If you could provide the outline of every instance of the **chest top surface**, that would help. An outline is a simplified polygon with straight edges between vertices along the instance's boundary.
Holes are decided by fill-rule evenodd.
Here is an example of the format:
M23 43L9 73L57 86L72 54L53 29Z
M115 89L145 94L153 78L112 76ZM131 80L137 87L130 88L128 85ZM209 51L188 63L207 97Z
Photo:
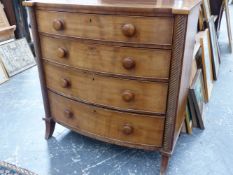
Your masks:
M27 1L23 3L26 6L39 6L58 7L83 8L100 8L104 10L104 9L109 8L113 8L116 10L138 10L142 12L152 11L157 12L163 13L182 14L189 14L190 11L196 6L201 3L201 0L48 0L30 0L32 1Z

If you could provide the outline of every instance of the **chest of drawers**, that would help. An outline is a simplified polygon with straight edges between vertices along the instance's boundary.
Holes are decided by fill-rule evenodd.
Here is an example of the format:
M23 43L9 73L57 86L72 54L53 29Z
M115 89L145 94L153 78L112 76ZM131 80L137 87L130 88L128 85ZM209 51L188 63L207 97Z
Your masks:
M160 151L162 155L161 168L161 174L165 173L169 158L173 151L183 123L188 89L194 43L194 37L196 31L200 0L174 0L162 1L148 0L144 1L102 0L55 0L49 1L41 0L25 1L24 5L29 7L33 35L37 57L38 67L45 110L46 135L47 139L52 136L55 127L55 123L59 123L75 131L87 136L111 143L129 147Z

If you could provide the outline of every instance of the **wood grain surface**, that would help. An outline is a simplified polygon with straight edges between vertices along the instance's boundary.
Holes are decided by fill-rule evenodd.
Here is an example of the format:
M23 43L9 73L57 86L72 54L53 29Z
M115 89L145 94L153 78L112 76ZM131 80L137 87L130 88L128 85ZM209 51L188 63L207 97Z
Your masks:
M123 47L118 47L110 46L106 44L86 44L81 41L77 40L73 40L65 38L60 38L44 36L43 35L40 37L42 53L43 58L76 68L98 72L110 73L111 74L125 75L135 77L142 77L147 78L168 80L169 78L171 52L170 50L154 49L139 48Z
M164 121L164 117L155 117L157 116L150 117L143 115L124 113L108 110L87 105L62 97L51 92L49 92L49 98L52 116L54 117L56 121L69 126L74 130L80 132L94 134L91 136L108 138L113 140L117 140L128 143L154 146L161 147L163 134ZM129 130L127 129L132 128Z
M57 34L65 36L72 36L80 38L100 40L108 41L132 43L147 44L167 45L171 45L172 41L173 27L173 18L167 17L139 17L121 16L105 15L70 13L60 12L44 11L38 10L37 13L38 26L39 32L54 34ZM132 24L135 28L135 32L129 36L123 30L131 30ZM62 27L58 30L54 28L60 26ZM130 24L127 28L123 26L128 24Z
M173 14L189 14L192 9L201 3L201 0L187 0L189 1L183 0L156 0L133 0L135 1L127 0L58 0L49 0L51 1L43 0L33 0L22 3L26 6L35 6L41 8L41 7L53 9L55 8L58 9L65 10L69 9L69 11L75 10L84 13L111 13L120 14L124 13L129 15L132 14L144 15Z
M79 98L82 101L86 101L90 103L97 104L120 109L125 110L136 110L148 112L152 112L160 114L164 114L166 109L167 91L168 85L165 83L145 82L132 80L123 79L100 76L93 74L89 73L85 73L65 67L58 66L47 61L44 64L47 86L50 89L54 90L63 94L69 97ZM133 94L134 98L128 101L124 99L124 94L128 91Z

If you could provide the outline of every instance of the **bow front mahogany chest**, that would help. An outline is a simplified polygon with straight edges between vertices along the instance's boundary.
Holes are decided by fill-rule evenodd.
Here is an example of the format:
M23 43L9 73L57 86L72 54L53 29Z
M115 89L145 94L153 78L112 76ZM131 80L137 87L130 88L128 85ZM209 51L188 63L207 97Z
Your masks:
M48 0L34 0L25 2L24 5L29 7L33 35L36 49L37 59L45 110L46 139L52 136L56 122L84 135L107 142L129 147L160 151L162 155L161 168L161 174L164 174L167 167L169 158L172 153L181 129L184 118L194 44L194 37L196 32L199 9L201 0Z

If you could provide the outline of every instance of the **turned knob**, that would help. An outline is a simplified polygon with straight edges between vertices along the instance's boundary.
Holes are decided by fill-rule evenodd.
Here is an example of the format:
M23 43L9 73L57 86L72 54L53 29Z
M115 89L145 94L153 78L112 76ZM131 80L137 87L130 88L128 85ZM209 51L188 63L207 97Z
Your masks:
M136 66L136 62L131 58L124 58L122 62L123 67L128 70L132 69Z
M125 102L129 102L133 101L135 96L134 93L129 90L125 90L122 95L122 97Z
M60 58L65 58L67 55L67 50L64 48L58 48L57 52L57 56Z
M71 86L71 82L69 80L65 79L61 79L61 86L64 88L69 88Z
M125 36L130 37L134 36L134 35L136 31L136 29L134 25L132 24L124 24L122 27L122 31Z
M132 134L134 129L133 128L133 127L128 124L126 124L124 125L122 130L125 135L129 135Z
M53 28L58 31L61 30L65 29L64 28L64 21L60 19L55 19L53 22Z
M69 110L66 109L64 112L65 117L68 118L72 118L73 117L73 113Z

